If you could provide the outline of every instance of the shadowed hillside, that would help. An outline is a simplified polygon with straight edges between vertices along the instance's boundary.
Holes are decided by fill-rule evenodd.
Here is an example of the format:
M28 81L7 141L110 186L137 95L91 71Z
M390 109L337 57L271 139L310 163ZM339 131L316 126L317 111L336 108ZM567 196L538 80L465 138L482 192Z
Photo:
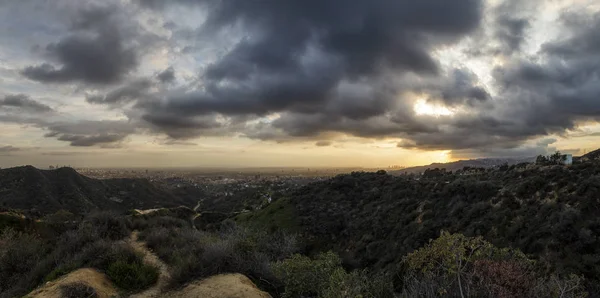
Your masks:
M494 170L467 169L452 173L440 170L428 170L424 175L392 176L382 171L375 173L354 173L311 184L294 191L289 197L253 214L241 214L235 219L241 223L248 223L271 229L282 227L301 232L309 244L309 249L320 251L332 249L340 254L351 267L381 269L389 272L399 270L403 256L437 238L443 230L453 233L460 233L470 237L480 236L497 246L517 248L541 261L550 269L567 274L584 274L587 279L600 280L600 221L597 216L600 205L598 194L600 190L600 165L596 161L567 166L537 166L533 164L516 165Z
M181 205L192 206L196 202L188 202L164 190L158 188L145 179L117 179L99 180L86 177L79 174L71 168L61 168L54 170L40 170L31 166L26 166L0 170L0 207L26 210L43 214L53 213L61 209L76 213L86 213L93 210L128 210L134 208L148 209L148 208L177 206Z

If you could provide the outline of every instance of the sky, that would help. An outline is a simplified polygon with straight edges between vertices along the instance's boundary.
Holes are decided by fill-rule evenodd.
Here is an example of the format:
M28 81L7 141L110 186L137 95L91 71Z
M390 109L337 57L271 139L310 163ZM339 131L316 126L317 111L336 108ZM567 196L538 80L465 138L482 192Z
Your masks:
M77 0L2 0L0 8L0 168L28 164L42 167L57 164L81 167L367 167L408 166L484 157L528 157L560 151L577 155L600 148L600 3L596 0L224 0Z

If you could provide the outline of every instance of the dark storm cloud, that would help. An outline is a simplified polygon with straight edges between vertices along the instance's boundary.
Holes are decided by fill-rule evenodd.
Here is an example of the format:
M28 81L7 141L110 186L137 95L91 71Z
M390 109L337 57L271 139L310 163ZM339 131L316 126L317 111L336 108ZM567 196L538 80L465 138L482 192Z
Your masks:
M106 84L120 81L138 65L138 58L135 49L127 45L122 34L123 30L116 25L118 21L115 16L119 9L114 6L104 7L92 6L81 10L77 15L73 16L71 34L56 43L47 44L44 55L48 57L54 62L46 62L23 69L22 74L29 79L46 83L60 83L78 81L97 84Z
M442 77L435 80L430 80L423 84L416 83L411 83L411 86L405 87L415 92L421 92L425 94L430 102L440 102L449 107L466 105L464 104L472 105L489 100L491 96L485 88L478 85L478 79L475 74L465 69L453 69Z
M495 10L495 21L494 36L500 43L499 51L505 55L510 55L521 50L522 45L526 39L526 30L530 27L533 16L533 11L541 5L539 0L522 1L520 0L506 0L498 5Z
M174 81L175 79L175 71L173 67L168 67L168 68L158 74L157 77L162 83L170 83Z
M501 44L501 51L506 54L510 54L521 49L521 46L525 40L525 31L530 25L530 20L523 18L516 18L508 16L500 16L497 21L498 26L497 28L496 37L500 40Z
M100 144L114 143L123 140L127 135L113 134L102 134L87 136L79 135L75 135L61 134L57 139L61 141L65 141L70 142L70 146L81 147L88 147Z
M224 124L218 120L216 115L208 115L189 117L183 117L179 115L165 112L165 113L146 114L141 116L141 121L139 125L144 128L148 128L152 133L163 133L173 140L182 139L189 139L200 136L222 136L232 134L237 127L233 122L227 120Z
M25 111L40 113L48 112L52 112L53 110L52 108L46 105L32 99L28 96L24 94L17 94L13 95L7 95L2 99L0 99L0 107L10 107L17 108L21 109Z
M49 132L44 135L49 138L55 138L60 141L69 142L71 146L84 147L88 147L98 145L104 147L113 147L122 141L126 139L126 137L135 132L135 128L130 123L123 121L90 121L82 120L82 121L63 123L55 123L49 124L46 128Z
M86 101L93 104L103 104L112 105L121 104L141 99L147 96L149 96L148 92L150 88L154 85L153 81L149 79L139 79L131 82L113 90L104 95L86 95Z
M288 1L175 1L185 5L198 4L208 10L208 18L197 35L207 40L213 35L236 28L243 28L246 38L242 39L216 61L208 66L202 74L203 89L169 96L167 101L160 104L140 106L147 114L146 119L152 119L167 112L185 118L216 113L226 115L265 115L276 112L288 112L308 114L326 111L324 116L353 121L381 115L393 104L394 99L385 92L379 93L372 91L387 74L417 73L427 76L434 76L440 73L440 66L430 52L438 46L452 43L479 27L482 1L474 0L446 1L442 0L408 1L391 1L383 0L369 1L347 0L317 1L294 0ZM175 4L154 1L140 1L145 5L156 9ZM360 83L362 90L341 90L342 85ZM473 90L471 97L485 98L482 90ZM154 125L170 129L171 122L162 123L154 121Z

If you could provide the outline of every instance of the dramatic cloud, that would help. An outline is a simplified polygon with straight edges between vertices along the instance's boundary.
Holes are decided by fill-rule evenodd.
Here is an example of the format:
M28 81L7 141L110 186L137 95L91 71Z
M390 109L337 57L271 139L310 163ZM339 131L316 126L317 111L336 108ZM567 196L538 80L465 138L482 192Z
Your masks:
M17 108L21 109L25 111L42 113L54 111L49 106L36 101L32 99L28 96L24 94L17 94L15 95L7 95L2 99L0 99L0 107L10 107Z
M75 81L81 81L90 83L105 84L119 81L137 66L138 60L135 50L125 44L120 28L115 25L115 16L117 7L112 6L106 7L99 7L96 6L83 10L74 19L72 25L72 33L56 43L48 44L45 48L45 55L56 61L58 64L46 63L27 67L22 71L23 75L32 80L49 83L61 83Z
M57 0L51 4L26 1L10 1L0 5L0 26L7 29L0 33L0 90L0 121L16 128L26 127L44 131L47 137L43 142L63 141L65 145L115 147L137 141L139 146L201 144L200 137L215 137L242 142L270 141L289 144L297 141L323 148L346 139L394 143L402 149L451 150L451 157L536 155L563 146L562 139L585 131L580 127L597 125L600 117L600 12L593 0L570 1L468 0L369 0L262 0L189 0L79 1ZM597 128L585 129L587 139L598 133ZM24 148L23 143L9 143Z
M212 114L261 116L284 111L309 115L324 110L336 118L365 119L383 114L393 104L393 95L386 90L380 91L374 90L382 85L379 79L391 74L400 74L411 72L427 75L440 74L440 67L430 52L436 47L456 41L477 27L481 18L481 2L472 0L448 1L430 0L417 2L411 1L262 1L258 4L244 1L194 2L209 11L208 18L199 30L205 38L241 24L247 37L239 41L224 55L206 68L202 76L203 88L169 96L168 101L146 106L147 119L155 119L158 112L163 120L165 111L181 118ZM152 7L163 7L155 2L143 2ZM168 130L174 120L165 123ZM191 6L191 1L180 1ZM484 92L479 92L476 96L482 97ZM187 123L178 119L177 123Z

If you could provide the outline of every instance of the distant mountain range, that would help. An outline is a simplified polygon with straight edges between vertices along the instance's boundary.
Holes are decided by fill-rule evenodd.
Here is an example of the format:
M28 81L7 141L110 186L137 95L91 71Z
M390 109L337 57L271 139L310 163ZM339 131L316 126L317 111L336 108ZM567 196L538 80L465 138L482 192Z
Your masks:
M429 165L420 166L412 167L407 168L396 171L391 171L390 174L417 173L423 172L428 169L440 168L444 168L448 171L454 171L468 167L485 168L489 168L506 164L512 165L525 162L534 162L536 158L534 157L530 157L526 158L489 158L466 160L462 160L453 162L445 163L433 163Z
M433 163L429 165L411 167L389 172L390 174L417 173L421 173L428 169L443 168L449 171L454 171L462 169L465 167L489 168L506 164L511 165L526 162L535 162L536 157L524 157L519 158L487 158L466 160L462 160L454 162L444 163ZM582 156L573 158L576 160L596 160L600 159L600 149L598 149Z
M159 207L173 207L182 205L191 206L196 203L175 195L166 190L157 187L145 179L111 179L101 180L89 178L79 174L74 169L66 167L53 170L41 170L31 166L18 167L0 170L0 207L6 208L27 210L44 214L52 213L62 209L75 213L85 213L95 210L112 210L147 209Z

